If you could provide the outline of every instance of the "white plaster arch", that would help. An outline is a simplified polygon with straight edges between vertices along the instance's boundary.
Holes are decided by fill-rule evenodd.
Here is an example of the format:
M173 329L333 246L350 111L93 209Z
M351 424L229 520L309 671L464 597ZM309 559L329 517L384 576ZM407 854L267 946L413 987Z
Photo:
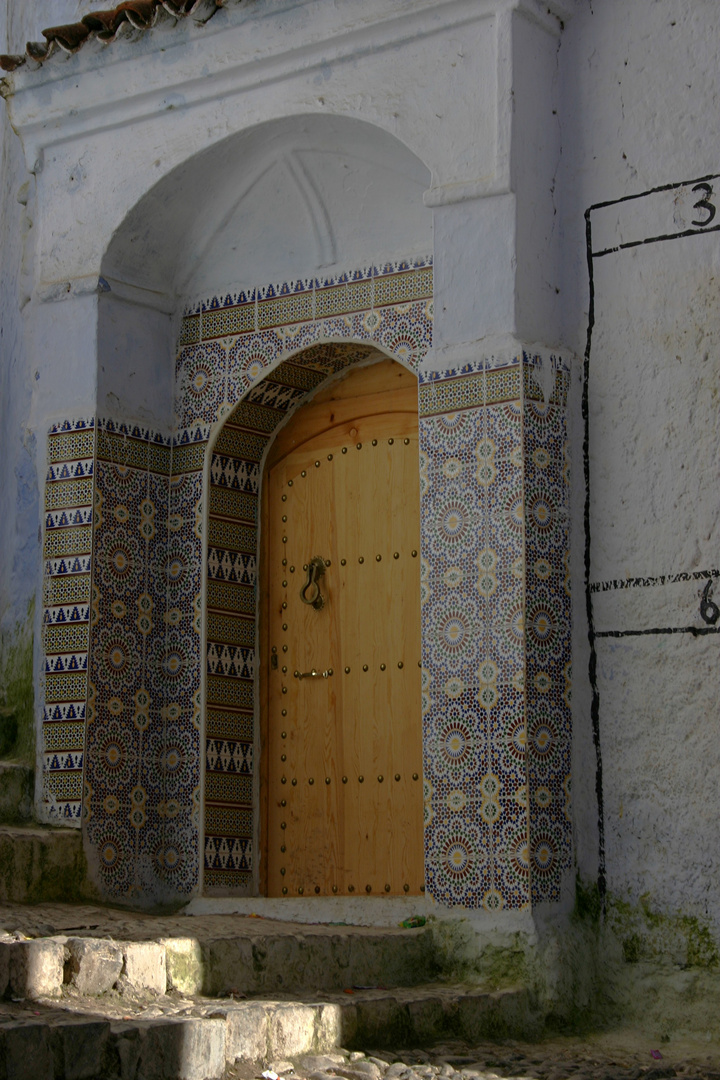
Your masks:
M462 0L436 5L407 0L389 13L381 0L359 5L345 0L331 9L320 1L253 20L245 8L215 17L205 32L184 25L173 35L149 33L125 53L114 52L110 66L101 43L91 42L62 71L48 63L39 74L21 69L12 76L11 114L23 139L27 165L37 173L41 228L38 256L38 284L41 297L65 298L91 289L110 237L155 181L215 143L256 126L287 116L343 116L368 122L402 141L430 168L432 188L469 183L494 188L496 173L506 187L506 161L494 135L500 101L496 86L499 25L493 0ZM433 63L426 63L431 42ZM45 88L52 81L51 101Z
M349 268L376 264L432 251L432 215L421 199L430 181L430 171L401 141L375 125L341 116L288 116L237 133L194 154L156 184L129 210L109 241L100 266L102 291L98 299L98 362L97 409L101 415L153 424L172 424L174 348L183 305L191 297L225 294L270 283L327 276Z
M101 272L112 288L114 281L175 299L216 293L266 282L283 281L376 261L432 250L432 216L421 199L430 182L430 171L404 143L374 124L344 116L301 114L287 116L241 131L193 155L157 182L130 210L112 236L102 260Z

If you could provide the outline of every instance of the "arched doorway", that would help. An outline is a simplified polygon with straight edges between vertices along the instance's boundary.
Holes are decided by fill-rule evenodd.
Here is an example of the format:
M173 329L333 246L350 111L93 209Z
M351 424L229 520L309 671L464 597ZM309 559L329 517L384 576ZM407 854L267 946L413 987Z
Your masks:
M300 350L256 378L255 334L240 339L236 363L244 365L250 385L219 427L206 455L207 522L203 524L205 584L204 650L207 664L201 694L204 701L205 766L202 794L204 826L204 893L209 896L258 896L267 891L266 826L268 805L261 807L260 778L262 762L259 699L263 680L267 677L269 661L257 626L261 585L258 565L265 546L266 527L261 529L261 481L264 461L275 437L301 402L329 389L328 379L394 354L402 366L414 371L430 335L429 299L420 299L398 310L392 305L364 314L366 342L328 342ZM417 417L417 386L413 375L407 408ZM420 285L421 268L398 268L396 273L413 275ZM195 362L199 373L205 361L201 353ZM408 292L403 278L399 280L398 291ZM371 334L378 334L378 346L372 342Z
M264 466L261 577L261 638L263 655L261 689L264 882L269 895L419 894L423 886L422 761L420 651L419 495L417 377L398 363L388 359L354 370L299 409L277 436Z

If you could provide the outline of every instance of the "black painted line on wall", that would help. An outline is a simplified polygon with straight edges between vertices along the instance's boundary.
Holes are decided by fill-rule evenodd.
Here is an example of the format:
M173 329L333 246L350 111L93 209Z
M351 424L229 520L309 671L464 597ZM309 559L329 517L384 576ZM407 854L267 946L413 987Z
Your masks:
M583 436L583 463L585 487L584 516L585 547L584 558L586 611L590 652L588 670L591 693L591 720L596 759L596 789L598 820L598 888L604 914L606 903L606 858L602 758L600 736L600 699L597 675L597 654L595 643L597 638L686 633L696 637L720 632L720 627L661 628L635 631L634 630L595 632L592 595L593 589L590 582L591 556L590 509L589 410L589 380L592 339L595 321L594 258L630 247L720 230L720 226L660 236L622 245L593 254L591 215L592 211L621 203L630 202L653 194L677 189L720 178L720 174L709 174L692 180L665 184L636 194L592 204L585 212L586 255L588 270L589 301L587 334L583 368L582 414L584 427Z
M698 627L691 626L677 628L671 627L631 630L595 631L595 638L618 638L634 636L665 635L687 634L696 637L720 633L720 627Z
M591 205L586 212L586 218L594 210L622 203L633 201L654 194L666 191L673 190L720 178L720 174L708 174L708 175L680 182L674 182L657 186L639 193L625 196L617 199L602 201Z
M720 578L720 570L716 569L691 572L681 572L677 574L663 575L656 577L617 579L595 582L590 585L591 593L602 592L640 587L652 587L675 583L690 582L696 580L708 580Z
M720 230L720 224L709 228L690 229L680 232L670 233L635 241L631 241L593 253L593 258L599 258L606 255L628 249L664 241L705 234L715 232Z
M583 421L583 462L585 489L584 514L585 547L584 556L586 614L590 654L588 672L591 691L591 722L596 764L595 784L597 807L598 845L598 865L597 884L604 915L606 899L606 860L602 758L600 736L600 702L597 675L597 660L592 597L590 585L591 553L590 514L589 406L589 378L591 346L595 317L594 282L592 247L591 207L585 213L586 251L589 280L589 303L587 336L583 367L582 413Z

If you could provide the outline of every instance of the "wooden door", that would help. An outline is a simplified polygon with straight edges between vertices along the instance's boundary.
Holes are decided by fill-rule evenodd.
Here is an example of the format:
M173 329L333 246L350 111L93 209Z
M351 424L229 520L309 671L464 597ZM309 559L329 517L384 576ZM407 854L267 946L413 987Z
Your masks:
M305 405L279 434L266 466L264 490L265 610L263 703L265 713L263 774L267 828L267 887L269 895L399 895L420 893L423 882L418 430L416 377L388 359L348 375ZM308 566L319 556L322 575L308 585Z

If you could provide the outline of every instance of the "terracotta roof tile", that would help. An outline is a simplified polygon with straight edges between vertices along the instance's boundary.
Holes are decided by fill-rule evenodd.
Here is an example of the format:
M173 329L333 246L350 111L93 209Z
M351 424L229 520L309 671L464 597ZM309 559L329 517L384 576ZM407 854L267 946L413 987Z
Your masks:
M90 34L90 30L82 22L45 29L42 31L43 35L49 43L54 41L66 51L71 52L76 50Z
M114 8L90 13L78 22L61 26L46 28L42 32L46 42L27 42L26 54L0 55L0 68L10 73L25 63L27 58L42 63L58 48L68 53L76 52L89 37L96 37L103 41L111 41L126 23L135 30L149 30L155 25L162 11L175 18L206 15L201 21L207 21L226 0L125 0Z

